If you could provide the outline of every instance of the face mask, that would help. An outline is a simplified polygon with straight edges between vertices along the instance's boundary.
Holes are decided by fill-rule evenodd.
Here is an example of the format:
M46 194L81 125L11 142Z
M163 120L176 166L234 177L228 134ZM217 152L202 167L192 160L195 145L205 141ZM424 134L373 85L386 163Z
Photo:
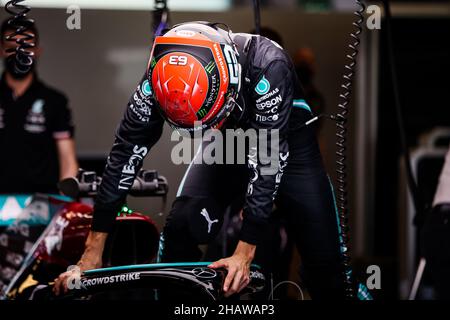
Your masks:
M33 64L24 71L21 71L17 69L17 65L16 58L14 54L11 55L4 59L4 67L7 72L15 79L19 80L24 78L31 73L32 73L35 67L36 61L33 61Z

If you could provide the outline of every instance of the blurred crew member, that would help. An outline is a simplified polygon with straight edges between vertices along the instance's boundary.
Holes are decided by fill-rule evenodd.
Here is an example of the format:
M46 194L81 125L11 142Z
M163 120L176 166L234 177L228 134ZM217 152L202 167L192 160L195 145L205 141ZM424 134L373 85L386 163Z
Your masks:
M313 111L317 115L322 114L325 110L325 101L322 94L319 91L314 83L314 79L316 72L316 66L315 57L313 51L309 48L305 47L299 49L296 53L294 57L294 63L296 70L297 75L303 87L305 95L305 100L310 104Z
M18 74L14 68L13 59L7 59L12 53L6 51L18 45L13 41L7 41L6 37L14 33L14 29L6 19L1 26L0 53L4 61L4 71L0 81L0 193L32 193L37 192L52 193L57 192L56 183L63 178L76 175L78 168L75 152L73 136L74 130L71 119L71 113L68 107L68 101L64 94L46 86L38 77L35 69L36 61L40 57L39 38L37 28L33 24L28 32L35 35L36 46L32 49L36 59L30 71L25 74Z

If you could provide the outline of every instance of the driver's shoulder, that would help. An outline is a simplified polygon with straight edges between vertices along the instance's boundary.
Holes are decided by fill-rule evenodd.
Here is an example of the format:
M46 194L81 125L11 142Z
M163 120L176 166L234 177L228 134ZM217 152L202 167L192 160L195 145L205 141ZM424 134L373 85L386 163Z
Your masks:
M249 77L256 81L260 78L262 74L268 71L271 67L275 67L276 65L283 64L289 67L292 63L287 52L276 43L264 37L260 36L255 36L254 52L250 66L251 64Z

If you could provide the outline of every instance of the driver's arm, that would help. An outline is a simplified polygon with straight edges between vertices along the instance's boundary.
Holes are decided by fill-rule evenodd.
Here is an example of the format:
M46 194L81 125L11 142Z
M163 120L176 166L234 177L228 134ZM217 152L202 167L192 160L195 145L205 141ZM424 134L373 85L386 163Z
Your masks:
M82 272L86 270L98 268L102 266L102 255L107 236L114 226L115 219L138 172L142 165L143 160L152 146L158 141L161 135L164 121L156 110L155 105L150 97L151 90L145 75L130 99L119 126L117 130L114 144L110 152L100 188L95 201L92 227L85 244L85 250L78 264L79 269L72 269ZM67 280L74 271L69 271L60 275L55 281L53 290L57 295L62 291L67 291Z
M151 89L149 83L144 76L136 90L132 95L119 126L116 132L115 141L108 157L107 164L102 178L102 182L99 188L94 207L92 230L98 232L110 232L113 227L117 213L125 201L126 196L139 170L142 166L143 160L148 153L150 149L159 139L161 135L164 121L156 109L155 104L150 97Z
M258 137L264 134L261 129L268 130L268 141L265 150L261 150L261 146L259 142L257 150L250 150L248 157L249 168L251 172L246 198L243 210L243 223L240 235L240 240L250 244L256 245L269 230L269 218L272 212L273 202L276 195L283 171L287 163L289 153L287 136L288 132L288 124L294 93L292 72L285 60L275 60L269 64L257 80L256 86L252 91L253 106L251 116L251 126L258 131ZM273 130L277 130L279 138L278 148L273 148L270 138L275 138ZM265 164L261 162L261 154L270 155L271 162ZM267 84L270 88L267 93L257 90L258 83L263 90Z

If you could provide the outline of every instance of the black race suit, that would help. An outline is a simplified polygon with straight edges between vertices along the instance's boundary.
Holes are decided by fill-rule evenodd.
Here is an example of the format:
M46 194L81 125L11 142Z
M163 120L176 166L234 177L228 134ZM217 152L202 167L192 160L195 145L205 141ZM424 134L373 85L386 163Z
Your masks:
M312 117L310 108L304 100L302 90L289 57L278 45L263 37L235 33L234 38L240 54L239 58L243 71L239 105L243 112L227 121L227 127L246 129L279 129L279 144L277 170L268 174L265 170L269 164L265 164L256 156L257 150L249 147L246 164L191 164L184 177L161 237L161 261L192 261L200 258L199 244L206 244L217 236L226 207L233 206L238 210L243 207L243 222L239 240L258 245L269 231L274 202L286 216L290 233L295 240L302 258L304 280L313 298L343 298L343 281L341 269L339 234L332 188L323 165L314 130L308 127L297 128ZM161 136L163 121L150 94L148 81L145 75L132 96L116 134L116 140L110 153L100 189L95 204L93 230L107 232L111 230L116 215L122 204L144 157ZM268 142L267 149L269 156L271 148Z

